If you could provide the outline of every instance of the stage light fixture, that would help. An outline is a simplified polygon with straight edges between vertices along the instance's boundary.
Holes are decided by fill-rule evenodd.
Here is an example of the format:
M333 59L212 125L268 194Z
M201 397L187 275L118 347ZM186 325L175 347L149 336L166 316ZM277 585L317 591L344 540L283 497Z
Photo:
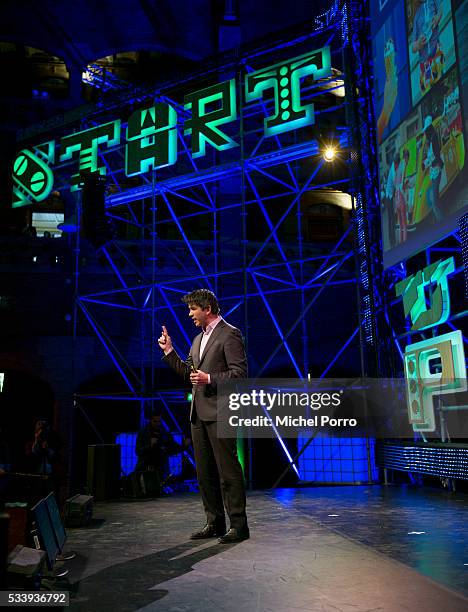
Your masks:
M323 160L329 163L335 160L337 153L337 151L335 147L331 146L327 146L324 150L323 155Z

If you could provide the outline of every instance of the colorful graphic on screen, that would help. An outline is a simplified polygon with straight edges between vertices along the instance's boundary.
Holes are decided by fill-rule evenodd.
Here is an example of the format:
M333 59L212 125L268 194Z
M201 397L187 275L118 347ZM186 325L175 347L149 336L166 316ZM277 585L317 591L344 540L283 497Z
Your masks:
M468 109L468 0L464 0L456 11L455 14L455 20L457 31L457 36L459 63L459 73L460 77L463 106L465 110L464 118L465 124L464 126L465 134L468 134L468 114L465 109Z
M375 104L377 119L377 135L379 143L398 125L403 117L407 115L410 107L409 96L406 32L401 26L404 21L404 2L400 0L396 6L395 10L381 27L373 41L374 69Z
M455 229L458 220L468 209L467 167L465 161L467 126L464 113L468 100L468 44L464 36L468 31L468 0L461 3L448 0L405 0L405 9L402 14L402 0L389 1L380 12L373 6L372 22L375 77L375 96L379 158L381 216L384 267L391 266L424 249ZM409 72L404 59L399 59L401 38L394 35L396 27L406 35L406 52L409 59ZM396 50L390 49L393 42ZM396 85L396 96L392 89Z
M455 63L455 50L451 7L450 0L408 0L407 5L408 27L408 46L410 62L412 101L414 106L430 90Z

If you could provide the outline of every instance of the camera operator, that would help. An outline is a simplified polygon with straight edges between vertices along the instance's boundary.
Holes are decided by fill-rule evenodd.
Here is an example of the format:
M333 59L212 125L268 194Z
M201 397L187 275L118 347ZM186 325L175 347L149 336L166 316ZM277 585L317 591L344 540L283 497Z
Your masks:
M55 468L57 464L59 451L61 446L58 436L50 427L49 423L44 419L39 419L35 426L34 441L27 444L26 453L29 465L29 469L31 473L47 476L53 476L55 472Z
M138 458L135 473L140 474L140 484L143 494L147 493L143 473L152 472L158 484L154 486L158 487L160 483L167 481L170 476L168 462L169 456L182 452L191 442L188 438L184 439L182 446L175 442L170 434L163 429L161 421L161 416L158 412L150 416L150 419L148 423L137 435L135 452Z

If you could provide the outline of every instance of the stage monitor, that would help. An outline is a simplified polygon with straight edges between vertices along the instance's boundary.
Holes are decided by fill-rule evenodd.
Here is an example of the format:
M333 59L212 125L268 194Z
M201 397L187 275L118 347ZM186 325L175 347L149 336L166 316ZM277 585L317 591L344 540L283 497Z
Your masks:
M384 267L389 267L430 246L456 229L458 220L468 209L467 165L465 159L468 130L466 115L468 103L468 0L376 0L370 3L374 68L374 99L377 127L383 254Z
M44 499L51 523L58 548L60 553L62 553L67 537L58 506L53 491Z
M47 564L49 569L52 569L59 551L52 523L47 509L47 505L44 498L31 509L31 510L38 534L40 546L46 553Z

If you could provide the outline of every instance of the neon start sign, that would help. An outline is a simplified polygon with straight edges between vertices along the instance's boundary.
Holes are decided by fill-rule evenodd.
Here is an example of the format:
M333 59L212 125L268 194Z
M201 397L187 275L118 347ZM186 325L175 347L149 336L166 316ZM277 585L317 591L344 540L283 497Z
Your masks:
M106 167L99 158L99 152L122 144L122 128L120 118L110 122L62 137L58 143L54 140L21 150L15 160L13 170L13 207L20 207L45 200L52 190L54 181L53 164L77 160L78 166L77 171L70 179L71 190L77 190L81 172L91 172L106 175ZM272 114L264 118L264 133L266 137L272 136L314 123L314 105L301 103L301 81L305 76L316 80L332 76L330 47L325 47L292 59L245 75L245 98L247 103L273 94L274 103ZM177 160L177 112L169 103L157 102L151 107L137 110L129 117L125 131L125 174L130 177L175 164ZM205 156L207 144L220 152L239 145L222 129L238 119L235 78L188 94L184 97L184 109L190 113L183 126L185 136L190 136L192 158Z

